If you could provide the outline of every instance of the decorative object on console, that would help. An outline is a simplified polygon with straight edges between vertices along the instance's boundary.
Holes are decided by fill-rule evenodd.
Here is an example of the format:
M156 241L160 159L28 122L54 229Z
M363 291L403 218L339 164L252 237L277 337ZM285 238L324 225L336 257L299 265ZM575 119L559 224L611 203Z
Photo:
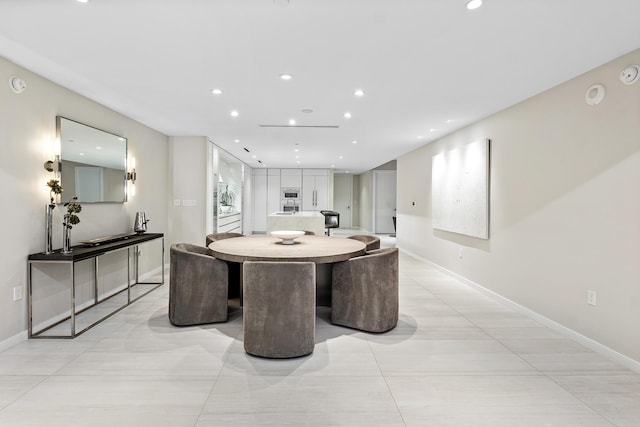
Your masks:
M71 200L65 203L64 206L67 207L67 213L65 213L63 223L63 248L62 253L69 253L72 251L70 243L70 233L73 226L80 223L80 219L77 214L81 212L82 208L80 204L76 202L77 198L75 195Z
M147 223L150 221L146 219L146 215L145 212L137 212L135 217L134 226L134 232L140 234L141 234L147 231Z
M53 210L55 207L55 201L57 196L63 192L63 188L58 180L54 179L48 181L46 185L50 188L50 203L45 206L45 249L44 254L49 254L53 252L52 245L52 218Z

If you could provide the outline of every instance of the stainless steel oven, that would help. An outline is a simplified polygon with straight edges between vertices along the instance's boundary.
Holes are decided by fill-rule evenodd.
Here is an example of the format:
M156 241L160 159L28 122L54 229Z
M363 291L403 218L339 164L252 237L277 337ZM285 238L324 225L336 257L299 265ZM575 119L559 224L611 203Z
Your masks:
M284 204L283 207L282 211L285 212L299 212L300 206L298 205L290 205Z
M282 188L282 199L285 200L299 200L300 198L300 188Z
M300 192L300 188L282 188L282 204L284 212L299 212L301 203Z

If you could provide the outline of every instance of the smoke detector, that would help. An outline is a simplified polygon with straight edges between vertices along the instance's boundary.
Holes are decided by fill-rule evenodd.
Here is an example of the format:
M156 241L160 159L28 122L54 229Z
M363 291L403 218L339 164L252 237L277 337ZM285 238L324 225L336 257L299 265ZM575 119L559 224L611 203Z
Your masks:
M604 99L605 95L605 87L601 84L595 84L590 87L587 91L585 95L585 102L589 105L594 106L598 104Z
M626 85L630 85L634 83L640 79L640 65L631 65L623 70L620 74L620 79L622 83Z
M9 80L9 85L10 87L15 93L20 94L26 90L27 86L25 82L20 78L16 76L12 76Z

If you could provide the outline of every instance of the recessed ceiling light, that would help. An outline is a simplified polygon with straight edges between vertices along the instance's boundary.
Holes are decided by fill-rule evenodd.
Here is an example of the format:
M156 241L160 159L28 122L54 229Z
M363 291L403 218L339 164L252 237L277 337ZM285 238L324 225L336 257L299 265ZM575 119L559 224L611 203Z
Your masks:
M343 159L343 156L339 156L339 159Z
M438 130L434 128L432 128L428 131L432 132L436 132Z
M334 166L332 163L331 168L335 168L335 164Z
M344 115L345 118L350 119L352 116L353 115L349 112L345 112Z
M77 0L77 2L82 3L88 3L88 0Z
M419 135L418 138L419 140L424 139L424 136L423 135Z
M351 173L347 170L347 171L344 172L347 174Z
M352 143L352 144L356 144L359 142L357 140L353 140Z
M478 8L483 5L483 0L469 0L466 4L466 8L469 10L473 10Z
M360 97L364 96L364 91L362 89L358 89L354 91L354 95L358 97Z
M288 73L284 73L280 75L280 77L281 79L287 81L292 79L294 77L290 74Z
M235 139L234 141L235 143L239 143L241 141L239 139Z
M454 119L447 119L446 123L447 122L448 123L452 123L456 120Z
M216 95L220 95L222 94L222 90L217 88L215 88L211 90L212 94Z
M300 159L298 158L301 156L297 155L295 157L296 159Z
M258 157L256 155L252 155L252 158L256 159L254 158Z
M295 162L298 164L301 164L301 162L299 161Z
M290 126L294 126L296 123L295 119L290 119L288 122Z
M239 113L237 110L232 110L230 113L231 116L234 117L238 117Z
M100 146L96 146L97 151L98 150L101 150L103 148Z

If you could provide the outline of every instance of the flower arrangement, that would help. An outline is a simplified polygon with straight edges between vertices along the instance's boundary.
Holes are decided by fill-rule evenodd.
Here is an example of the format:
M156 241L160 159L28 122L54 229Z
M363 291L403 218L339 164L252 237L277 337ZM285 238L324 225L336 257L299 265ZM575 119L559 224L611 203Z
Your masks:
M63 205L67 208L67 212L64 216L63 226L69 229L81 222L77 214L81 212L82 208L80 204L76 202L77 200L77 196L75 196ZM50 205L52 209L55 208L55 200L56 196L60 195L64 190L59 181L60 180L52 179L45 184L50 188Z
M61 253L66 254L72 252L71 244L70 233L73 226L81 222L78 215L82 209L81 205L77 201L77 196L75 196L63 205L68 209L64 215L63 224L63 248ZM59 180L51 179L46 184L50 190L50 202L45 208L46 216L45 245L44 255L53 253L52 248L52 213L55 206L56 197L61 194L64 190Z
M52 205L52 207L55 207L55 198L56 196L61 194L64 190L59 181L55 179L52 179L48 181L46 185L50 188L50 205Z
M65 203L64 206L67 207L67 212L64 216L63 226L70 229L76 224L80 223L80 217L76 214L81 213L82 207L79 203L75 202L77 200L77 196L74 196L71 200Z

